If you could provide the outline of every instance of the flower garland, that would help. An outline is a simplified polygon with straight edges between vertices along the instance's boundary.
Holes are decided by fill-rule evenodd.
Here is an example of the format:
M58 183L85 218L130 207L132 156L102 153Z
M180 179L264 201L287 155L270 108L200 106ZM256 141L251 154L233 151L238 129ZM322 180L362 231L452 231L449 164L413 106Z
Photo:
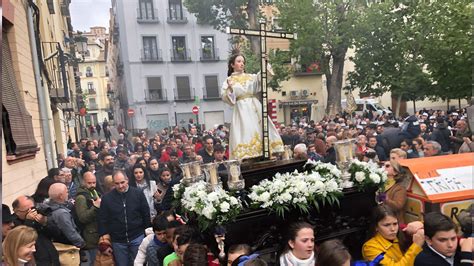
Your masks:
M387 173L382 169L376 164L372 162L362 162L358 160L353 160L349 166L348 172L349 172L351 176L350 179L360 191L364 190L367 188L372 187L383 188L387 179Z
M272 180L262 180L259 184L252 187L249 197L252 201L251 206L261 208L268 209L275 212L281 216L292 207L306 213L309 212L309 208L313 206L319 209L319 200L324 204L327 203L331 204L338 203L338 197L342 195L342 188L337 179L324 177L317 172L311 172L299 173L296 169L294 172L281 174L277 173Z
M180 183L173 186L174 198L178 200L180 205L183 210L189 213L193 213L197 216L198 224L203 231L213 225L223 225L235 219L241 211L242 207L241 201L237 198L231 195L226 191L222 189L218 189L211 192L207 192L207 185L205 181L200 181L188 186L184 186L184 184Z

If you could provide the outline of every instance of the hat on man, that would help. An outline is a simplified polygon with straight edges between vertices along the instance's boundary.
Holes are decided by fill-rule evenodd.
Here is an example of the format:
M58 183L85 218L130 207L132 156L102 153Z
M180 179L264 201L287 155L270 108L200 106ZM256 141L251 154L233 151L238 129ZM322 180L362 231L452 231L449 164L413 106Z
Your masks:
M429 119L431 120L435 120L436 118L436 116L430 116Z
M2 223L5 224L12 222L15 218L15 216L11 214L10 209L7 205L3 204L2 205Z
M427 114L426 112L421 115L423 116L427 116L428 118L428 112Z
M458 113L456 112L451 113L452 116L458 116Z

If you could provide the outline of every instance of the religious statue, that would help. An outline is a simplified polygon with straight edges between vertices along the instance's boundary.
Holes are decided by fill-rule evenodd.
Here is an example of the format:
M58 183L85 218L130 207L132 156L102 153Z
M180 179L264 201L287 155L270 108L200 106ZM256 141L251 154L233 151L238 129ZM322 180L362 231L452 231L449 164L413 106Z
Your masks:
M260 74L248 74L244 72L245 58L239 54L235 54L230 57L228 64L228 77L223 84L221 92L222 98L225 102L233 107L233 114L230 132L229 144L230 146L230 159L248 159L263 156L262 147L262 104L257 98L259 93L261 93ZM272 121L267 116L268 124L270 154L275 153L281 153L284 149L282 140Z

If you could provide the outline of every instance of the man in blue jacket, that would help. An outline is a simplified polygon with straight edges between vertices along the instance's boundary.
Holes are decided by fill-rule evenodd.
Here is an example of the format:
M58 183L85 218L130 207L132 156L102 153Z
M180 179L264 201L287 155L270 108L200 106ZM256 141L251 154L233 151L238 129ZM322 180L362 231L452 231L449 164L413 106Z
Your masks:
M112 247L116 265L132 265L138 251L138 248L144 237L145 228L150 227L151 223L148 204L143 192L137 188L129 186L127 175L122 171L116 171L113 175L113 181L115 185L115 189L104 195L102 199L101 206L99 210L99 236L109 234L112 241Z

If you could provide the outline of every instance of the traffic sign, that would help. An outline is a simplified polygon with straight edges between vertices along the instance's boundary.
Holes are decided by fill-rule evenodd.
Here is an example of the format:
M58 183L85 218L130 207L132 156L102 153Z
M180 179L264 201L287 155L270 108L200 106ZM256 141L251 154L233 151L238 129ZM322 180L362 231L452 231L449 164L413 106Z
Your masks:
M193 106L192 110L193 114L197 115L199 112L199 106Z
M133 117L135 113L134 109L130 108L129 108L127 112L129 117Z

